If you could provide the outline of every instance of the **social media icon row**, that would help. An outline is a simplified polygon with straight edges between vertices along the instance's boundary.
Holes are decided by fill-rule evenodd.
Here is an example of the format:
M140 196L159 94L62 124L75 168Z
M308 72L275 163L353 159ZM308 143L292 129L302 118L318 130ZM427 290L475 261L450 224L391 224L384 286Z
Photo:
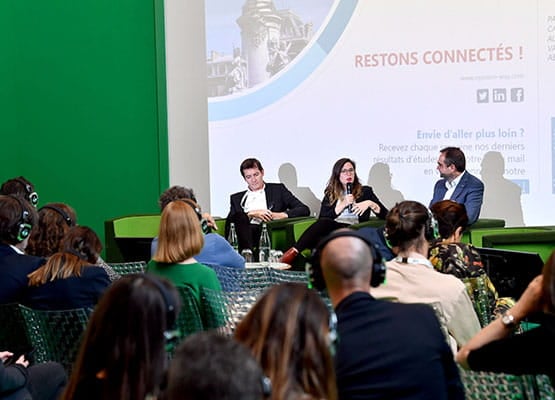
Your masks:
M524 88L512 88L508 89L504 88L494 88L490 89L484 88L482 89L477 89L476 96L477 103L504 103L509 102L518 103L524 101Z

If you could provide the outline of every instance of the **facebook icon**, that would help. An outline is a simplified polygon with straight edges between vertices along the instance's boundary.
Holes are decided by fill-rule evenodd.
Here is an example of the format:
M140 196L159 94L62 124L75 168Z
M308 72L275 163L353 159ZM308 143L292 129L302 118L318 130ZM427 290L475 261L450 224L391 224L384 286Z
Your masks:
M524 92L523 88L511 88L511 102L523 102L524 100Z

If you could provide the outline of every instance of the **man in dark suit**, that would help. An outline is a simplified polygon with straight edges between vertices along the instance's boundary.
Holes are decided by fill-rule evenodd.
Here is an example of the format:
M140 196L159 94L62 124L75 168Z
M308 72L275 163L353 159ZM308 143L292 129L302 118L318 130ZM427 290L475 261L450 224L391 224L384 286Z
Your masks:
M481 180L472 175L465 170L466 166L465 156L461 149L456 147L446 147L440 151L437 168L442 179L438 180L434 187L433 197L430 203L430 206L439 201L444 200L451 200L464 205L469 219L469 225L474 223L478 219L483 201L484 185Z
M10 195L0 195L0 304L15 302L22 302L28 285L27 275L44 263L44 258L25 255L24 251L31 231L38 219L37 210L25 199Z
M366 399L464 399L464 392L452 353L442 332L437 317L430 306L422 304L403 304L374 299L369 293L372 274L383 270L380 265L375 266L369 242L358 231L343 230L333 233L323 240L318 249L320 264L313 262L321 271L338 320L338 339L335 358L335 364L339 398L343 400Z
M241 163L240 171L248 186L247 190L230 195L230 210L227 217L226 230L226 238L228 234L230 223L234 223L237 231L239 249L253 249L258 243L260 236L262 223L286 218L306 216L310 214L309 208L293 195L283 184L269 183L264 182L264 170L259 160L250 157Z

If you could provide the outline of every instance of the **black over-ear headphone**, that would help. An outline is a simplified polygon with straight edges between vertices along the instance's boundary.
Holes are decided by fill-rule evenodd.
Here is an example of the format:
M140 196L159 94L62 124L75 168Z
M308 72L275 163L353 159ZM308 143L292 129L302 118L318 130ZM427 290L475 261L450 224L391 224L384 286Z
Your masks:
M21 213L19 219L12 232L12 237L19 243L23 241L30 236L32 228L32 224L30 218L30 213L26 208L23 202L19 197L14 195L10 195L10 197L14 198L18 203L21 209Z
M191 207L195 212L199 220L201 226L202 232L206 234L211 232L209 231L211 231L209 226L207 220L202 217L202 215L201 211L198 207L193 205L191 202L187 201L184 199L180 200L182 201Z
M45 205L38 210L39 212L44 209L50 209L56 212L62 217L69 227L75 226L74 225L74 223L70 216L62 209L56 206L52 205Z
M35 207L38 205L38 199L39 201L38 195L35 190L33 192L32 186L27 183L23 180L19 178L15 178L16 181L20 183L24 187L27 194L28 201Z
M306 264L306 268L309 282L309 286L319 291L323 291L326 287L320 262L321 253L324 247L332 240L341 237L354 237L363 240L369 247L373 260L370 286L376 287L383 283L385 279L386 267L382 257L376 245L375 245L359 232L354 230L341 230L333 232L321 240L316 248L311 255L310 262Z

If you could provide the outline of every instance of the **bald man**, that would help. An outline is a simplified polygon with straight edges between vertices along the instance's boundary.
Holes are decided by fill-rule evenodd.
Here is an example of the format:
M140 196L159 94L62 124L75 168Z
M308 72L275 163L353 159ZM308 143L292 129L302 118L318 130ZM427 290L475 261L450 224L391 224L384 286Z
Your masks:
M464 399L464 393L452 353L433 310L428 305L416 304L401 304L374 299L369 293L374 261L370 243L355 230L338 230L322 240L317 253L322 274L332 303L338 318L338 331L339 339L335 360L339 398L343 400L374 399ZM373 269L377 272L382 268L377 267Z

